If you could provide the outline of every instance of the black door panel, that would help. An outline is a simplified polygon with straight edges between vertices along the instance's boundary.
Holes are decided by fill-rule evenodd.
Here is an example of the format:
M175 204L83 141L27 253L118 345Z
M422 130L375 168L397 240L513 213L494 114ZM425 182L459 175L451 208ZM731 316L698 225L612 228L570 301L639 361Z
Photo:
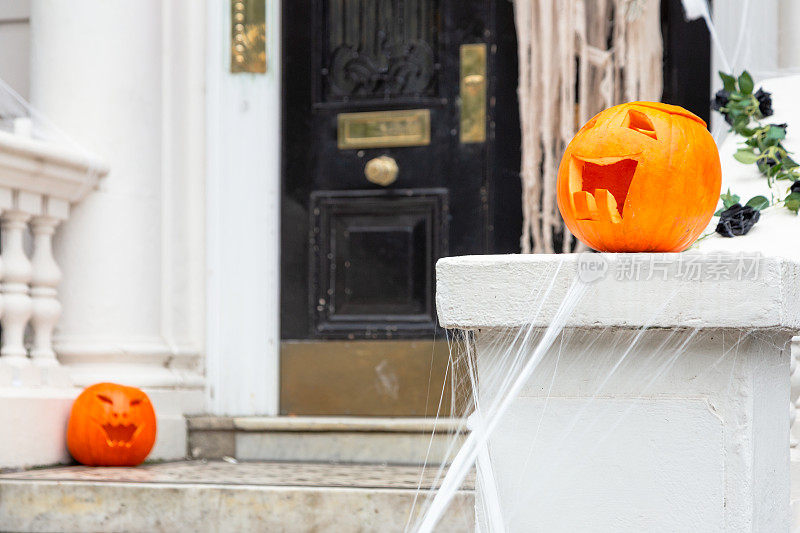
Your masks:
M309 306L313 311L312 322L315 326L315 335L327 338L419 337L430 333L436 325L432 291L434 261L447 253L447 189L429 190L330 191L314 191L311 201L312 221L310 289L311 299Z
M507 29L512 12L505 2L466 0L319 0L285 3L284 126L284 179L282 225L282 334L285 339L427 337L437 331L433 306L433 262L445 254L461 255L490 252L494 224L490 223L490 190L505 187L517 191L518 129L511 134L511 158L502 165L512 168L502 184L490 184L496 168L489 160L495 140L492 129L495 105L487 105L485 123L487 142L467 143L459 141L460 47L464 44L485 43L489 78L494 67L498 48L491 28L501 7ZM339 122L351 113L420 110L430 115L429 140L425 145L340 148ZM399 170L395 182L385 186L373 184L364 176L368 161L383 156L392 158ZM497 103L498 91L512 95L500 102L516 117L515 70L507 86L491 82L486 102ZM506 232L518 235L520 205L510 205L502 215ZM342 225L359 226L356 232L348 230L347 249L341 247ZM343 253L350 253L346 273L336 270ZM428 205L425 215L406 212L418 205ZM356 290L348 280L357 273L362 282ZM515 58L515 48L502 48ZM344 215L349 208L360 215ZM435 239L428 235L435 226ZM363 252L372 246L376 253ZM441 190L431 197L431 189Z
M434 298L434 264L442 256L517 251L521 227L516 50L512 4L506 0L309 0L283 3L283 175L281 229L281 411L286 414L388 414L412 416L430 413L431 398L447 384L447 351L442 342L445 333L437 326ZM486 135L461 139L460 93L465 88L473 91L471 102L485 103L482 113L471 112L470 129L483 126ZM473 45L485 55L485 72L470 70L470 83L462 82L461 45ZM367 177L367 168L373 160L389 161L397 174ZM390 369L400 383L396 396L387 396L382 380ZM501 117L503 131L495 130L495 116Z

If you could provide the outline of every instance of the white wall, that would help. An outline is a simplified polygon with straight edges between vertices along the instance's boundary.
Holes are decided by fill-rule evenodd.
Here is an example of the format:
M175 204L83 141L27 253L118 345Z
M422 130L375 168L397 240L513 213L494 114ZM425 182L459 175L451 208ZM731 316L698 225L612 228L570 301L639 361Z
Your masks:
M778 0L726 0L713 3L713 18L722 48L722 52L712 44L712 95L723 87L718 75L719 71L739 73L746 69L758 80L769 76L777 69L778 53L777 27L778 23ZM718 113L712 113L711 130L717 140L724 138L728 127Z
M725 60L717 48L713 48L712 61L712 94L722 87L717 72L731 70L737 74L746 69L752 74L756 81L781 75L800 72L800 0L726 0L714 2L713 17L725 57ZM727 128L720 116L715 113L712 117L712 130L719 140Z
M737 72L747 68L755 77L767 77L773 75L778 66L779 46L778 42L779 0L727 0L714 2L713 9L713 18L727 60L732 70ZM727 70L720 54L715 48L713 58L715 70Z
M273 415L278 413L279 309L280 101L280 0L267 0L267 74L231 74L229 70L230 44L230 2L207 0L208 37L207 90L207 306L207 399L210 412L222 415Z
M173 352L180 356L204 353L206 328L205 305L205 209L206 137L205 133L206 93L206 13L194 0L172 0L162 3L162 25L165 29L162 39L162 183L162 268L161 329Z
M780 48L778 60L778 66L783 69L790 69L800 74L800 30L800 3L796 0L779 0L779 44Z
M0 78L7 83L24 98L28 98L30 82L29 65L30 36L29 21L30 4L28 0L0 0Z

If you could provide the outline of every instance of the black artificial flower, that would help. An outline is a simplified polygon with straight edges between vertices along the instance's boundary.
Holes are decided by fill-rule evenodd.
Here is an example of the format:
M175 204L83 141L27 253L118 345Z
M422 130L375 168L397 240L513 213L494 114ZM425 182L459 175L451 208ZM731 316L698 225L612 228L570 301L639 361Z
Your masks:
M796 180L798 181L794 181L790 188L790 192L793 193L800 193L800 180Z
M729 92L723 89L716 92L713 102L712 100L712 106L714 110L719 111L728 104L729 100Z
M763 172L781 162L782 156L777 152L774 157L772 156L765 156L757 161L758 166L759 170Z
M748 233L760 218L760 211L748 206L742 206L738 203L732 206L721 213L719 222L716 228L716 232L725 237L731 237L744 235Z
M721 88L716 94L712 102L712 108L722 114L728 124L733 124L733 120L730 115L727 111L722 111L722 108L726 107L729 102L729 92Z
M773 115L772 103L771 94L770 92L763 91L763 89L759 88L754 95L758 101L759 105L759 111L763 117L767 117Z

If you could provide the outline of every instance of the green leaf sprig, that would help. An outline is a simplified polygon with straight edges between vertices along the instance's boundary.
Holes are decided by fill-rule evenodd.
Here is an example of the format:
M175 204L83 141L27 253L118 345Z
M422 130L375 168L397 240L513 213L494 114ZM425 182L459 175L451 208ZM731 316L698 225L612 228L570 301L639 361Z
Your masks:
M756 196L745 204L759 211L771 205L782 204L796 215L800 209L800 165L792 158L791 154L782 143L786 135L787 124L761 124L760 120L772 115L771 94L760 89L754 93L754 83L750 74L745 71L738 78L730 74L719 72L724 88L716 93L713 107L723 115L735 133L745 138L744 142L734 155L735 159L744 164L755 164L762 175L766 177L770 188L778 181L791 181L786 197L782 199L769 201L765 196ZM729 192L720 196L725 210L738 202L739 197Z
M723 203L723 207L718 210L714 213L714 216L719 216L726 210L740 203L740 198L738 195L731 193L730 189L725 193L721 194L720 197ZM770 201L765 196L759 195L752 198L746 202L745 206L749 206L758 211L760 211L770 205Z

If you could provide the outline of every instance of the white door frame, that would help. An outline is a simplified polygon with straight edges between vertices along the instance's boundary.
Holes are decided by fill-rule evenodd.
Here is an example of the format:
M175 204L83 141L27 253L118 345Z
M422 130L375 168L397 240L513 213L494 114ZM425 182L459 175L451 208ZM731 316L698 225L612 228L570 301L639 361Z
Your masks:
M207 273L206 280L207 302L207 406L210 413L220 415L277 415L279 406L279 380L280 192L280 135L281 107L280 0L267 0L267 74L230 73L230 1L207 0L207 75L206 106L207 172L206 185Z

